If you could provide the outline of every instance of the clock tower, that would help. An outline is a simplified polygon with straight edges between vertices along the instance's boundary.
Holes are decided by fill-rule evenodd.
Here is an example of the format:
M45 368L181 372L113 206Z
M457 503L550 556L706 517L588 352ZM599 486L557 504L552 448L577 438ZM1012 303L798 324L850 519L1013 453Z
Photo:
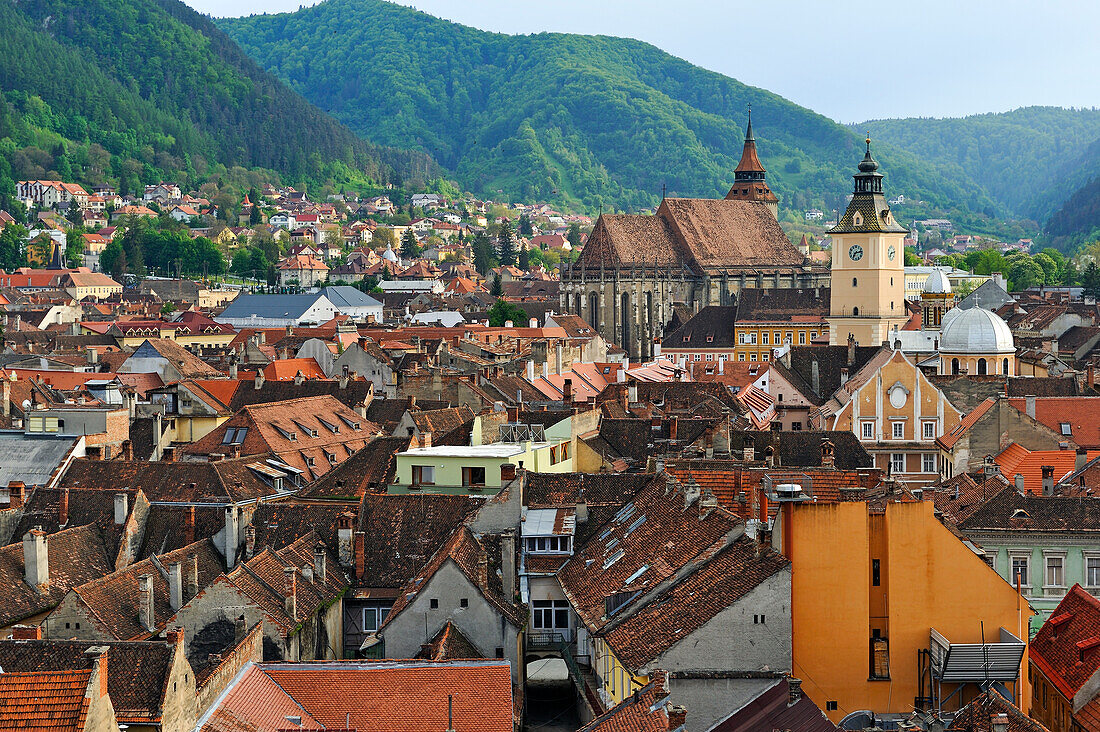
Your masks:
M853 195L842 217L829 233L832 239L830 344L846 344L850 333L861 345L873 346L887 341L894 326L902 327L908 320L904 299L904 262L903 241L908 231L894 219L885 200L882 188L882 174L878 172L878 165L872 157L868 137L866 153L855 174Z

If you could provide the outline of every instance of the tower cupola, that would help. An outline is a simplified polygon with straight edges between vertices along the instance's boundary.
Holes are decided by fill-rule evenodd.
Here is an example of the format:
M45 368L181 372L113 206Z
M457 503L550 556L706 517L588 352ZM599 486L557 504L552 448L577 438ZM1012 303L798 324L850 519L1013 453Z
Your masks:
M768 206L773 215L777 217L778 199L766 184L766 170L758 157L755 138L753 132L750 106L741 160L735 170L735 181L725 198L729 200L742 200L760 202Z

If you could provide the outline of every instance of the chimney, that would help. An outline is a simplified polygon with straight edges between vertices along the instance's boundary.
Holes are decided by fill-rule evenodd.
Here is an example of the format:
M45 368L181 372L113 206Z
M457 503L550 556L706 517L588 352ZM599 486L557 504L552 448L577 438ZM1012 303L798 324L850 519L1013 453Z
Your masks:
M505 463L500 466L500 474L502 486L507 483L515 479L516 475L516 465L509 463Z
M139 577L139 618L142 625L147 631L155 631L155 625L153 587L153 575L145 574Z
M679 705L669 705L666 710L668 721L668 729L671 731L679 730L684 727L687 713L686 708Z
M103 461L103 453L104 447L101 445L89 445L86 449L86 458L91 461Z
M291 566L289 567L284 567L284 583L285 609L288 616L293 620L297 621L296 602L296 577L295 568Z
M1054 466L1045 465L1041 466L1042 480L1042 496L1052 496L1054 491Z
M506 408L508 422L514 424L519 422L519 408L515 406L510 406Z
M530 359L526 361L526 377L527 381L534 382L535 378L535 365L534 361Z
M124 461L133 461L134 459L133 444L131 440L127 439L121 443L122 457Z
M846 367L842 367L840 370L840 385L843 386L849 379L849 369Z
M1025 481L1024 477L1022 473L1017 473L1014 478L1014 484L1016 492L1021 495L1025 495Z
M184 545L189 545L195 542L195 526L196 522L195 517L196 507L193 505L187 508L187 513L185 517L184 536ZM191 484L190 488L194 488L194 484Z
M354 535L354 547L355 577L360 579L365 577L365 532L360 531L356 531Z
M251 523L245 529L245 559L251 559L254 555L256 535L255 528Z
M1003 713L991 715L991 724L992 732L1008 732L1009 726L1009 719L1007 714Z
M124 492L115 493L114 500L114 524L119 525L125 524L128 514L128 495Z
M571 404L573 399L572 392L572 378L565 378L564 381L563 392L563 396L562 400L564 404L569 405Z
M502 588L505 599L510 602L514 599L516 591L516 538L514 529L508 529L501 533L501 556Z
M794 677L787 677L789 696L789 705L793 705L799 701L802 697L801 686L801 680Z
M587 522L588 518L588 508L583 488L581 489L575 509L575 523L579 525Z
M92 661L92 672L88 687L88 692L97 692L100 699L108 695L108 647L100 645L87 648L84 652L85 658Z
M353 527L354 515L350 512L344 512L338 518L338 532L337 536L338 550L338 560L341 565L347 567L352 565L354 560L353 553Z
M820 375L819 364L816 358L812 360L811 369L811 387L814 392L820 396Z
M168 566L169 584L169 602L173 611L177 611L183 606L183 590L182 567L181 563L177 562L173 562Z
M847 363L846 365L850 367L854 365L856 357L856 346L858 345L853 334L849 333L847 344Z
M488 559L483 549L477 560L477 573L479 587L484 591L488 591Z
M319 542L314 548L314 560L313 569L316 580L319 584L323 584L326 580L327 562L327 557L326 548L323 542Z
M10 498L9 508L22 508L25 498L25 483L21 481L11 481L8 485L9 498Z
M265 380L262 370L257 370L256 375L254 381L254 390L260 390L263 388Z
M555 357L555 372L559 374L562 373L563 365L563 348L560 342L556 344Z
M40 594L44 594L49 585L48 539L46 534L39 526L25 533L23 540L24 564L24 576L26 583L37 590Z
M94 348L88 348L86 352L87 363L92 366L98 365L98 351Z
M195 597L199 592L198 561L197 553L191 552L187 557L186 600L189 601Z
M234 619L234 645L239 645L241 641L244 638L247 631L247 623L243 614Z
M1036 419L1036 396L1028 396L1025 398L1026 412L1027 416L1031 417L1032 419Z
M670 440L674 441L677 439L678 429L678 418L675 416L671 416L669 420L669 434ZM749 449L751 454L751 446Z
M239 540L239 536L238 513L235 505L226 506L225 513L225 522L223 542L224 555L226 560L227 568L232 569L236 563L236 557Z
M237 364L234 360L229 367L229 378L232 380L236 380L239 378L238 373L238 368Z
M638 403L638 388L636 383L631 383L627 388L627 395L628 403Z
M296 374L293 380L296 386L300 386L305 380L304 376L300 370Z
M16 625L12 627L12 640L42 640L42 625Z
M742 451L742 458L743 462L750 462L755 460L755 447L752 438L746 435L743 442Z
M63 487L60 491L58 513L58 521L60 527L64 527L68 522L69 494L69 487Z
M821 442L821 466L824 468L835 468L835 447L831 440L826 439Z
M1083 469L1087 463L1087 449L1079 446L1076 450L1075 461L1075 471L1079 471Z
M162 449L162 455L161 460L164 462L176 462L176 451L175 447L167 446Z

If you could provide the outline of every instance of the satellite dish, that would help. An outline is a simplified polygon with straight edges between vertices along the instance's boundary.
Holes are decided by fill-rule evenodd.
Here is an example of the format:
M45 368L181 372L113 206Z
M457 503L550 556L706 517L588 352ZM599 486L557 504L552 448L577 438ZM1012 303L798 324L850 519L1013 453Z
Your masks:
M31 407L31 402L29 399L25 399L22 403L23 410L26 411Z

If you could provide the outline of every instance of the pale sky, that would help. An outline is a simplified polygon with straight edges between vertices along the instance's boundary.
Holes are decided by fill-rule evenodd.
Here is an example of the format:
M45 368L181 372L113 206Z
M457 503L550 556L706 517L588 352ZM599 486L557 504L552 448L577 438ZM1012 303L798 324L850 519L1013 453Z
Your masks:
M957 116L1037 105L1100 107L1100 44L1095 43L1094 32L1100 25L1100 3L1088 0L909 0L905 3L862 0L552 0L402 0L402 4L481 29L510 33L567 32L624 36L646 41L693 63L771 91L841 122L857 122L872 118L911 116ZM223 16L293 11L316 0L184 0L202 12Z

